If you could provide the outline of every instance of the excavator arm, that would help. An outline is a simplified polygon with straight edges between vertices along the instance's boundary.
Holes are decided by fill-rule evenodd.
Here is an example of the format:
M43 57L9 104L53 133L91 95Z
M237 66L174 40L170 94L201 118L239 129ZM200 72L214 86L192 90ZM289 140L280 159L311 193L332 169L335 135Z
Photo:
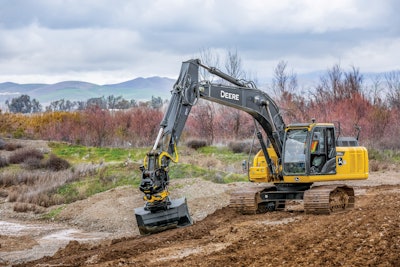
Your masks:
M186 199L170 200L168 189L169 182L168 169L170 162L177 162L179 158L176 148L192 107L200 98L238 109L250 114L262 127L278 158L282 155L282 141L284 137L285 125L276 103L264 92L256 88L254 83L241 81L218 70L204 65L197 59L182 62L180 74L173 87L172 94L167 110L160 124L160 128L155 142L151 150L145 157L144 164L141 168L142 178L140 189L144 194L145 206L134 210L141 234L157 232L167 229L192 224L186 203ZM272 163L261 135L259 139L271 173L279 180L282 176ZM199 69L203 69L221 78L219 83L199 80Z

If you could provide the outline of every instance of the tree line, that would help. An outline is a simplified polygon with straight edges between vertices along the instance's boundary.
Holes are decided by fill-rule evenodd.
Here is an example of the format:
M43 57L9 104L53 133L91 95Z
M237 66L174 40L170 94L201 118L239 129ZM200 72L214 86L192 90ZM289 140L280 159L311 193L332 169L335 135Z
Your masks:
M21 96L13 98L10 100L6 100L5 104L9 112L14 113L30 114L33 113L59 111L81 111L93 106L97 106L103 109L112 109L110 110L118 109L120 110L127 109L139 106L149 106L154 108L159 107L164 103L161 97L156 97L152 96L150 101L143 102L141 101L137 102L135 99L127 100L120 96L111 95L104 97L91 98L85 101L74 101L62 99L53 101L47 106L43 107L37 99L31 99L30 95L23 94Z
M276 65L272 82L267 91L276 101L287 124L298 122L311 122L312 118L319 122L331 122L340 123L341 135L356 135L356 129L361 128L360 142L368 147L386 149L384 148L400 149L400 71L394 71L373 77L368 83L356 66L346 71L337 64L327 70L315 84L307 87L299 85L297 75L289 69L287 62L281 61ZM121 97L111 97L89 100L83 105L70 105L65 101L55 101L46 108L46 112L33 112L41 109L33 108L28 116L12 112L2 112L0 116L0 134L17 137L67 141L73 143L94 146L150 146L154 141L167 103L160 98L154 97L146 103L127 102ZM238 110L203 100L193 107L182 135L182 141L193 139L202 139L212 144L252 138L254 133L254 122L251 116ZM240 58L235 51L228 51L224 67L219 67L219 58L205 50L201 60L207 65L222 69L231 76L240 79L248 79L248 74L243 71ZM28 110L29 105L25 103L16 105L23 110ZM207 73L202 73L202 78L211 80Z

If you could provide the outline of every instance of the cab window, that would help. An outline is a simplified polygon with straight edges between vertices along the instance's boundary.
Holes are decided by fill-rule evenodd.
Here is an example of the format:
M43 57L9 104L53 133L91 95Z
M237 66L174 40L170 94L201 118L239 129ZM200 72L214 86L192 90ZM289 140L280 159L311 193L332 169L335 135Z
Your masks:
M285 174L305 174L305 155L306 149L305 151L305 146L307 139L307 133L308 133L307 129L289 129L286 134L286 138L284 147L283 160L284 161L283 168Z

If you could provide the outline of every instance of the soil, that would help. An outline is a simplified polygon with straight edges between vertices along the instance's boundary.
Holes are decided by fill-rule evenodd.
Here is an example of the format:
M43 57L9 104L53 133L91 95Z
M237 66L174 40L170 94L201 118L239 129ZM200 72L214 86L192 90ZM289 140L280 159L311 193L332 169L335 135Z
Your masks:
M183 195L187 197L191 215L196 221L193 226L170 230L147 236L139 236L132 208L143 205L140 192L136 188L124 187L111 190L72 204L64 208L56 222L39 222L12 216L12 212L7 210L6 203L2 203L3 225L7 220L6 231L1 231L0 264L23 266L260 266L400 266L400 173L396 172L371 173L369 180L353 182L356 190L356 208L345 213L326 215L305 215L300 207L284 211L253 215L240 215L228 207L230 191L236 188L250 185L250 183L216 184L199 179L174 180L171 186L174 197Z
M368 180L354 181L347 183L355 188L356 198L355 208L347 212L328 215L312 215L304 214L301 203L293 203L284 211L252 215L240 215L228 206L230 192L239 187L251 186L251 183L216 184L200 179L178 179L171 182L170 190L173 198L186 196L190 212L195 222L192 226L170 230L147 236L139 236L134 215L134 209L143 205L142 194L137 188L127 187L120 187L65 206L55 221L37 220L37 215L26 213L22 214L13 212L11 204L0 198L0 266L201 266L400 266L400 172L393 169L388 171L371 173Z

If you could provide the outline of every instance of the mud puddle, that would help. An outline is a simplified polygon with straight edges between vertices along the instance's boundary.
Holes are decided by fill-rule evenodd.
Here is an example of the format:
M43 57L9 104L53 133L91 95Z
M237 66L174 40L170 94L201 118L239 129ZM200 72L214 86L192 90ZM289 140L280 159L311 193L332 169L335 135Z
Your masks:
M94 242L109 237L111 233L99 232L85 232L79 229L69 228L55 224L25 223L13 221L0 221L0 266L7 266L13 264L21 263L41 258L45 256L51 256L59 249L66 246L71 240L75 240L84 243Z

